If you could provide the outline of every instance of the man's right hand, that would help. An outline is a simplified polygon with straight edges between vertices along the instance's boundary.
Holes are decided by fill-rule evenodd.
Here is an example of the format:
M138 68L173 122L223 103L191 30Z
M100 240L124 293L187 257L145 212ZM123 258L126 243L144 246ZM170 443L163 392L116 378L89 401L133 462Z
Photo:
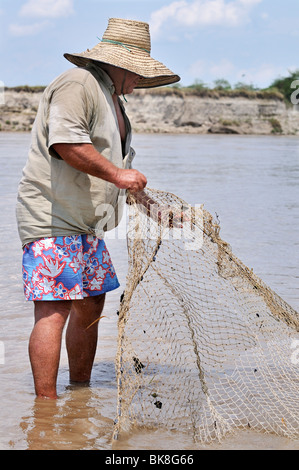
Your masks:
M145 176L137 170L133 169L118 169L116 180L114 183L118 188L123 189L127 189L134 193L141 191L145 188L147 184L147 180Z
M76 169L114 184L121 189L127 189L134 193L138 192L144 189L147 184L147 178L141 173L134 169L122 169L117 167L103 156L94 148L92 144L76 144L62 143L53 145L56 155L60 156L68 164Z

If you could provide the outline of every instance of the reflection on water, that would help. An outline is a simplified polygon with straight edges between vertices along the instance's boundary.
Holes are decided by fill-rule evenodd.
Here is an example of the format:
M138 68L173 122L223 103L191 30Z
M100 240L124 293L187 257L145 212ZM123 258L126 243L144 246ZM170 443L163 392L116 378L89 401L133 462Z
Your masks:
M178 435L170 431L152 430L134 430L129 436L125 437L119 442L113 443L113 450L120 450L124 449L129 450L140 449L149 450L153 449L158 450L203 450L299 450L299 441L290 441L289 439L267 434L262 434L251 431L239 431L226 438L220 443L215 443L203 445L194 445L188 436Z
M192 204L203 204L213 215L218 214L222 227L221 236L231 244L235 254L296 309L299 310L299 252L298 248L299 214L299 139L273 137L136 135L133 141L137 156L134 166L147 175L150 187L173 192ZM5 348L5 364L0 363L1 385L0 389L1 407L0 449L110 449L117 398L114 363L117 335L117 314L120 296L124 288L127 267L126 240L108 239L108 246L122 286L108 296L104 314L106 318L101 321L99 344L90 387L74 387L69 384L66 352L63 346L58 381L59 400L36 400L27 352L28 340L33 323L32 305L24 301L21 282L21 251L15 223L15 207L17 187L25 161L30 140L30 134L12 134L0 133L1 185L0 209L1 219L0 281L0 340ZM138 430L123 440L112 443L114 449L191 449L195 447L188 437L167 432ZM299 449L299 443L275 436L263 436L248 432L228 438L220 445L212 447L225 449L256 448Z
M62 399L55 400L35 399L29 416L24 416L20 423L20 428L26 437L27 447L28 450L70 450L82 449L86 450L99 449L109 449L111 445L111 433L113 421L105 416L105 407L113 405L102 401L100 394L95 392L91 387L81 388L78 393L67 389Z

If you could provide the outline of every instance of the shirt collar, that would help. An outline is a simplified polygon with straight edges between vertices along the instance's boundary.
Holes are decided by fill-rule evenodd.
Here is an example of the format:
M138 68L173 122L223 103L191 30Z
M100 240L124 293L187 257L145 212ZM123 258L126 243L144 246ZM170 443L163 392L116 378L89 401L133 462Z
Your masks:
M113 82L108 74L98 65L94 63L90 63L89 65L88 63L88 68L92 68L95 72L97 76L106 86L109 90L112 96L115 92L115 87Z

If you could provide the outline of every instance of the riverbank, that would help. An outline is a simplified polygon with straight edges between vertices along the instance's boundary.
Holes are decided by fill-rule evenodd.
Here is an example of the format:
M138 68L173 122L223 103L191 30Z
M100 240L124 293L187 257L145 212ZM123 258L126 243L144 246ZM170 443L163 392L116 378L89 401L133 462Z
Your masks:
M248 135L299 135L299 113L298 106L291 106L286 104L282 97L262 94L248 95L240 93L236 94L201 94L183 93L174 88L163 88L155 90L135 90L133 94L126 97L125 107L130 118L134 132L139 133L235 134ZM0 106L0 131L27 132L31 131L43 90L42 86L35 88L18 87L5 89L4 104Z

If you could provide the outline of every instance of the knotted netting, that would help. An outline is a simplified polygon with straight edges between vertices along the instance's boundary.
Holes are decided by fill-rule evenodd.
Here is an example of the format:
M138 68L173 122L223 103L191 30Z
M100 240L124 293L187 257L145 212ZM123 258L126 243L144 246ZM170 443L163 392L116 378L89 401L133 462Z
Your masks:
M129 223L127 235L129 266L126 288L120 306L117 362L118 410L114 434L116 438L133 427L155 429L159 428L188 433L196 442L207 443L217 440L238 429L248 429L295 438L299 438L299 404L298 400L299 370L299 314L274 292L233 254L229 245L220 238L218 222L202 207L193 207L174 195L161 191L148 189L142 197L129 196Z

